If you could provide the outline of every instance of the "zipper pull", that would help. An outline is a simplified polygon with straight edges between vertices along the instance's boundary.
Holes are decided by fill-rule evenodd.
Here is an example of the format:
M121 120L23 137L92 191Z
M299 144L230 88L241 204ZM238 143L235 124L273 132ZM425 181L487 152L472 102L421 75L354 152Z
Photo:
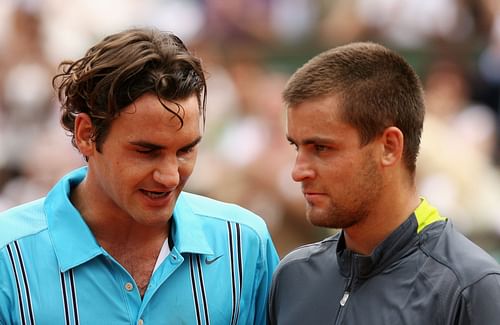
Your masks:
M340 305L343 306L345 305L349 297L349 293L350 295L349 291L345 291L341 300L340 301Z

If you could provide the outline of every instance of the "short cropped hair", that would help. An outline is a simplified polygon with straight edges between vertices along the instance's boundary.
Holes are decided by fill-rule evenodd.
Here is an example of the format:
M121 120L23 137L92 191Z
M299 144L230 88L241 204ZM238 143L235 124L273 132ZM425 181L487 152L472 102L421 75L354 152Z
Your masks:
M77 114L85 113L90 116L94 129L92 139L96 144L96 149L100 151L112 121L117 118L122 110L144 94L149 93L155 94L164 107L179 119L181 129L183 124L183 108L177 104L177 109L172 109L163 104L165 100L175 103L193 95L197 96L200 113L204 124L206 103L206 82L200 59L193 55L176 35L151 28L135 28L108 36L89 49L83 57L75 61L63 61L59 66L59 72L53 79L53 86L62 105L61 124L72 136L72 143L75 147L74 125Z
M310 99L331 96L335 96L339 99L342 120L358 129L362 145L368 144L384 131L388 126L395 126L401 130L404 136L403 161L411 174L415 173L417 157L419 150L425 110L422 84L414 69L398 54L381 45L369 42L357 42L327 50L313 58L294 73L288 82L283 93L283 98L286 106L290 108Z

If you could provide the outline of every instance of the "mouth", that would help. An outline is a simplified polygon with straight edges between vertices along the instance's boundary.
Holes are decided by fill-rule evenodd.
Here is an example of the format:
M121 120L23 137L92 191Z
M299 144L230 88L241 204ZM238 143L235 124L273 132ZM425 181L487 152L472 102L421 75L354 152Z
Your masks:
M323 195L322 193L308 192L306 192L302 194L306 197L313 197Z
M306 190L304 190L303 193L304 196L313 195L322 195L325 193L312 191Z
M303 195L307 202L311 203L321 199L325 194L324 193L316 192L309 192L304 191L303 194Z
M158 199L166 197L170 192L159 192L153 191L141 190L141 192L145 194L147 196L152 199Z

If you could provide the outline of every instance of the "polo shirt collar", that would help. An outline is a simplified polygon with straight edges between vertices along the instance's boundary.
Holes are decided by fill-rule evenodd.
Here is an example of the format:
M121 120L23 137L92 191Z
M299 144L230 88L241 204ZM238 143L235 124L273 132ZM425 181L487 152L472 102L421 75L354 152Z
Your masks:
M83 167L69 173L60 180L47 195L45 206L49 233L53 242L60 269L62 272L79 265L101 254L106 254L81 216L79 212L70 201L70 191L83 180L87 172L87 167ZM171 235L175 247L180 253L215 254L206 237L204 228L199 218L190 205L185 195L181 193L174 209Z
M203 225L202 221L191 205L190 205L185 193L183 191L176 202L173 214L173 220L171 234L173 238L174 245L180 253L191 253L213 255L214 251L209 242L205 233L207 230Z
M71 172L63 177L52 189L47 195L44 206L47 217L48 228L49 234L52 240L60 269L62 272L79 265L87 261L104 252L78 211L73 205L70 200L70 193L73 188L83 180L88 169L84 167Z

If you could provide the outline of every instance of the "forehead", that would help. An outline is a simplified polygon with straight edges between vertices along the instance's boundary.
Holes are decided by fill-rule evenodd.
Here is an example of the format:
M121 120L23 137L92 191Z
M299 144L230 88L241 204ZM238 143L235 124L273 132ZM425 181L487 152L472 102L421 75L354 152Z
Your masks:
M341 110L340 101L334 96L329 96L316 99L307 100L299 104L286 108L287 126L287 132L289 137L299 142L312 138L321 138L334 140L336 141L347 136L357 139L357 131L351 125L344 122L341 116Z
M308 99L296 105L291 106L286 109L286 114L288 125L288 127L321 126L329 126L340 124L342 124L340 113L339 101L333 96L324 97L315 99Z
M158 98L153 94L144 94L131 104L127 106L113 122L111 126L111 132L124 132L128 138L139 134L144 137L148 137L156 135L162 135L176 133L176 135L189 134L195 133L199 135L201 132L201 117L197 97L194 95L186 99L180 100L175 103L167 101L160 102ZM173 112L175 112L182 117L183 121L182 128L180 120ZM170 111L165 108L162 103L170 109Z
M137 123L154 121L160 125L170 127L180 127L180 120L174 113L178 114L183 119L184 124L200 120L200 113L198 105L197 97L194 95L185 99L172 102L165 100L160 101L154 94L148 94L143 95L125 108L122 112L117 120L121 119L125 121L132 121Z

